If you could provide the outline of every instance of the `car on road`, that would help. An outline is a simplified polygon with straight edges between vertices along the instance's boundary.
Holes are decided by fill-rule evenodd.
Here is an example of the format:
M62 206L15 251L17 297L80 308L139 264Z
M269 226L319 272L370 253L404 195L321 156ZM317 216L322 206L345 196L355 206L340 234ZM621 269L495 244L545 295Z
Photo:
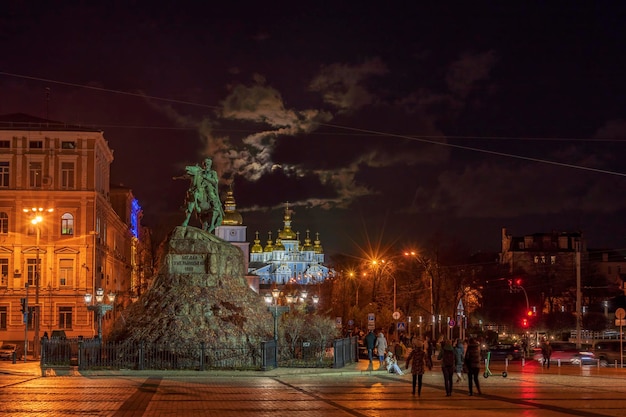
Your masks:
M522 351L521 347L515 344L499 344L495 345L491 345L488 350L490 353L490 360L506 360L504 359L513 360L517 360L521 359L522 355Z
M604 340L596 342L593 349L595 357L599 360L600 366L614 366L616 363L618 367L621 366L622 361L626 361L626 343L620 342L620 340ZM622 355L620 355L620 345L622 345Z
M0 348L0 359L7 360L11 360L13 357L14 353L17 354L17 345L15 344L6 343L1 345Z
M593 365L598 364L590 345L582 345L580 349L576 347L576 343L556 341L549 344L552 346L552 352L550 356L550 363L553 364L558 363L562 364L583 365ZM540 348L537 348L533 358L543 364L544 359Z

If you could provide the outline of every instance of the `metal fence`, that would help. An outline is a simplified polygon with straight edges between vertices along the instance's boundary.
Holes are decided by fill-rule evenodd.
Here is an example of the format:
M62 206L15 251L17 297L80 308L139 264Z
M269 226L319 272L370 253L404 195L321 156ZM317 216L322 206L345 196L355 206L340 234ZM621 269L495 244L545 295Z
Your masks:
M265 370L277 367L342 367L357 360L357 338L336 339L322 347L319 343L309 342L299 343L296 347L279 345L278 349L274 340L263 342L258 346L229 346L207 347L206 343L181 345L173 347L154 343L138 343L134 344L110 342L106 342L96 339L43 339L41 347L41 369L54 367L77 366L80 370L93 369L175 370L237 369L242 370Z

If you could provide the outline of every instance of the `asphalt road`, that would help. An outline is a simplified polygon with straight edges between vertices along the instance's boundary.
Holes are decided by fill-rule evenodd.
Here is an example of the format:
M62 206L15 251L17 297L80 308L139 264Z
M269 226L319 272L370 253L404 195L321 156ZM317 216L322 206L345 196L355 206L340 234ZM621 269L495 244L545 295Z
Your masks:
M532 362L523 367L518 364L507 367L508 377L502 378L503 363L491 363L492 376L479 378L483 395L468 396L467 382L455 384L452 397L446 397L440 370L436 367L424 375L424 386L421 397L411 396L411 375L400 376L369 368L366 360L339 370L302 370L281 368L265 372L236 372L217 371L195 372L168 372L104 371L43 378L36 363L0 362L0 415L5 416L229 416L245 417L275 416L353 416L364 417L383 416L396 417L421 415L441 417L478 416L538 416L545 417L568 416L626 416L626 370L591 367L563 366L544 369Z

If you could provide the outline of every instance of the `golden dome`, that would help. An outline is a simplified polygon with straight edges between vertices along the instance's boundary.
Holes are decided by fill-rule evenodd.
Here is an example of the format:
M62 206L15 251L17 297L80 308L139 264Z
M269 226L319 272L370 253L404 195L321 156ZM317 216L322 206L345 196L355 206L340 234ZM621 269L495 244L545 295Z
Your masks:
M254 245L251 248L251 253L262 253L263 251L263 249L260 243L259 234L259 233L257 230L255 233Z
M267 244L264 249L264 252L272 252L274 248L272 243L271 232L268 232L268 239Z
M319 239L319 233L316 233L316 237L315 244L313 248L314 252L317 254L322 254L323 252L323 247L322 249L321 243Z
M280 237L279 236L276 240L275 245L273 250L276 251L283 251L285 250L285 246L284 246Z
M313 247L309 234L310 232L307 228L306 233L306 235L302 251L313 251Z
M236 209L236 204L232 189L227 192L227 196L224 202L224 214L223 218L222 225L243 225L243 220L241 215Z
M284 217L284 226L283 230L278 232L278 237L284 240L296 240L296 234L291 228L291 215L294 211L290 210L287 202Z

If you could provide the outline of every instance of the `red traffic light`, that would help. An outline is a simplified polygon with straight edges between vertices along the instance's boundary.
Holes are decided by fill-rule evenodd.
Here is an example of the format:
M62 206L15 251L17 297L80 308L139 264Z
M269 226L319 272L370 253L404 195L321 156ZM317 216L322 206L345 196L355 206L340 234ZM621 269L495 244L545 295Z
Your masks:
M522 282L522 279L520 278L516 278L515 281L515 285L520 286L521 286Z
M529 324L528 321L528 319L524 318L522 321L522 327L527 328Z

